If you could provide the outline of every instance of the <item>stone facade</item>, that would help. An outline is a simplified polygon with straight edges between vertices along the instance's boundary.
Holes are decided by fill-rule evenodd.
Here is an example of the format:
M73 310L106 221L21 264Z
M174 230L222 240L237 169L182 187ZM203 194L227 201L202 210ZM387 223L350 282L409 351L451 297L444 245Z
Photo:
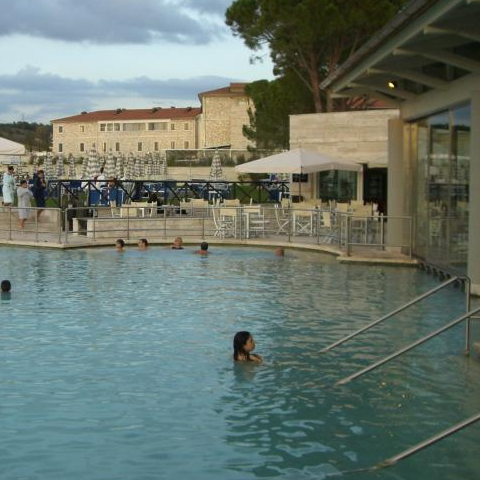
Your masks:
M95 148L100 154L111 151L126 154L131 152L137 155L170 149L201 149L227 146L233 149L246 149L249 143L242 133L243 124L249 124L248 109L252 107L252 103L244 92L245 84L230 84L230 86L199 94L202 108L159 108L136 110L121 109L108 111L84 112L79 115L53 120L53 146L52 150L54 154L63 153L64 155L87 156L90 149Z
M385 109L383 110L369 110L297 115L290 115L290 148L305 148L311 150L318 151L336 158L350 160L365 165L370 168L386 168L388 155L388 123L390 119L399 118L399 109ZM302 195L308 198L313 198L317 188L316 181L316 175L310 175L308 184L302 184ZM358 177L358 197L362 200L362 173ZM292 188L292 193L296 194L297 184L293 183Z

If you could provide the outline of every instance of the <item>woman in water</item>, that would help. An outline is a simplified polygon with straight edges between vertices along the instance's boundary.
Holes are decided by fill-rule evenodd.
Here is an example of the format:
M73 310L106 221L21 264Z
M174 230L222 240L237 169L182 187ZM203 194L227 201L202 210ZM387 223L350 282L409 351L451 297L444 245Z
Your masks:
M261 356L256 354L251 353L255 348L255 342L253 338L249 332L245 331L240 331L235 334L233 342L233 346L234 350L233 357L235 361L242 362L256 362L261 363L263 360Z

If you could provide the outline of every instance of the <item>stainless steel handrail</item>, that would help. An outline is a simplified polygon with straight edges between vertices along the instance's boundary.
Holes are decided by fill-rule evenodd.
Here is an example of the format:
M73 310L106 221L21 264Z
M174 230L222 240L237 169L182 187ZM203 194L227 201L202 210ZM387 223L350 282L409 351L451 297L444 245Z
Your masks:
M480 312L480 307L479 307L458 317L450 323L445 326L438 329L424 337L381 360L337 382L336 386L348 383L356 378L365 374L392 360L406 352L425 342L451 328L463 321L466 320Z
M475 423L480 420L480 413L479 413L461 422L418 444L382 462L375 467L379 468L388 467L393 465L397 462L420 451L441 440Z
M325 353L333 349L358 335L363 332L382 322L406 309L422 300L426 298L447 286L461 279L459 277L453 277L434 288L424 293L407 303L365 326L321 350L320 353Z

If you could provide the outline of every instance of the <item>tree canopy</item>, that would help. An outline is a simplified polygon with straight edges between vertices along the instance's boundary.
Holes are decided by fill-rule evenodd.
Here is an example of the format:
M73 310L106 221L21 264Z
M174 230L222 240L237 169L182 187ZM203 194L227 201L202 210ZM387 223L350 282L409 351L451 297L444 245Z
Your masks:
M268 46L276 75L282 75L287 71L293 71L310 92L317 112L331 109L325 93L320 91L319 84L366 41L371 35L385 24L408 0L235 0L226 12L226 22L232 29L235 35L240 36L248 47L257 52L264 46Z

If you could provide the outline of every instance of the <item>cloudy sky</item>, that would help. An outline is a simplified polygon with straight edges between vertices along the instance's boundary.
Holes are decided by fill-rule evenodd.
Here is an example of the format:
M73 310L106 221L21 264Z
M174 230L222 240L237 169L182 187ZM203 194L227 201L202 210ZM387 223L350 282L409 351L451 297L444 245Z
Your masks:
M264 78L272 78L272 67L266 52L263 62L249 63L252 52L245 47L240 39L234 38L224 22L224 12L232 0L0 0L0 122L25 120L47 122L54 118L77 114L84 110L164 106L198 106L198 92L228 85L229 81L248 81Z

